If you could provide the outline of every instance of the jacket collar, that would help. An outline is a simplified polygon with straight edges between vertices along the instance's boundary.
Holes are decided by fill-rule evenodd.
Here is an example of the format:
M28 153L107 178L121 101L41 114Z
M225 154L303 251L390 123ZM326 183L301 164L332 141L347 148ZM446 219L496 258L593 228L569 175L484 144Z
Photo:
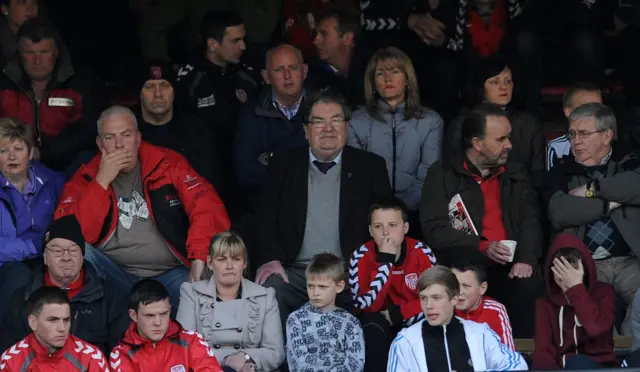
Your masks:
M124 336L123 341L125 343L132 346L142 347L146 345L154 345L166 341L171 338L178 336L182 330L182 328L180 324L173 320L170 320L170 324L164 337L159 342L154 342L148 339L142 337L137 331L137 325L135 322L131 322Z
M579 175L584 174L587 167L577 162L573 154L571 151L568 155L560 159L559 164L564 164L564 173L572 175ZM614 164L618 164L624 160L627 155L626 151L622 148L617 146L612 147L610 155L608 161L604 164L610 163Z
M241 298L245 299L253 297L263 296L267 295L267 289L250 281L243 277L241 284L242 291L241 292ZM193 287L195 291L203 295L213 298L217 298L217 292L216 288L215 279L213 275L210 280L206 281L200 281L193 284Z
M101 299L104 295L104 290L102 280L95 269L92 264L85 260L83 264L83 269L85 270L83 286L78 294L71 299L71 302L90 303ZM44 273L47 267L43 266L39 266L35 271L29 290L25 292L25 300L36 290L44 286Z
M258 97L255 107L255 115L259 117L273 118L277 119L288 120L280 111L274 104L275 97L273 95L273 90L268 88L262 91ZM306 98L306 88L303 92L300 103L300 107L292 120L296 119L302 114L303 108L303 104Z
M503 167L502 165L503 171L497 176L501 178L506 177L515 181L521 181L525 179L527 175L524 166L517 162L513 161L508 161ZM453 170L457 173L464 176L474 178L473 172L468 171L466 167L473 167L470 169L475 169L470 161L466 160L467 158L463 156L462 160L457 161L453 166ZM465 162L469 163L465 168Z

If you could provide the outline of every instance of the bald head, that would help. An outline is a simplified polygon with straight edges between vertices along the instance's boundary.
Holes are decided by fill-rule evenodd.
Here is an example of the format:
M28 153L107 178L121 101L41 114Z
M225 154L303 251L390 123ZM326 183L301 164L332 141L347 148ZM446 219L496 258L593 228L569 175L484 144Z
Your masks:
M262 75L266 83L272 86L276 99L282 104L288 105L296 102L302 94L303 90L303 84L308 72L308 68L304 61L302 54L297 48L287 44L282 44L267 51L265 63L266 69L262 71Z

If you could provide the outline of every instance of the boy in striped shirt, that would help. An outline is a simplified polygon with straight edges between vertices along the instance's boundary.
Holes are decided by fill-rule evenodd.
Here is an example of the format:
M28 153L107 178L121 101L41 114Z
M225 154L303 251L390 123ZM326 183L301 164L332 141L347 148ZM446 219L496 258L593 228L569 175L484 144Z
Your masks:
M485 295L488 286L486 272L482 264L470 262L458 262L451 265L452 272L455 274L460 284L460 292L458 304L456 306L456 316L479 323L486 323L500 338L502 343L512 350L515 350L510 321L505 307L499 302Z

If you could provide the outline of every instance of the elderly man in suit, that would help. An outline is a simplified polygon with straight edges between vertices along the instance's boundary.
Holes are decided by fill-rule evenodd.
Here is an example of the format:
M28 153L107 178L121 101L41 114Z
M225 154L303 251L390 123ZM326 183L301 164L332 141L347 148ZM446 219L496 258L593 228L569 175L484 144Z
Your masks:
M270 160L262 202L257 211L257 248L252 257L258 266L256 282L275 289L283 325L288 315L309 300L306 287L305 268L316 253L331 252L345 259L369 237L367 226L369 207L378 199L392 194L384 160L379 156L346 146L348 123L351 113L343 97L326 90L308 97L303 107L305 134L310 146L278 154ZM338 299L338 306L349 307L351 300L346 289Z

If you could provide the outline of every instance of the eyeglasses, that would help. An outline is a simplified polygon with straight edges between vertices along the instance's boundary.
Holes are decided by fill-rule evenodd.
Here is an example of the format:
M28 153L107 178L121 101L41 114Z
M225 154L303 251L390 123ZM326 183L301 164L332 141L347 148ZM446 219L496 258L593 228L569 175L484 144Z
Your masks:
M73 247L63 249L58 247L52 248L46 247L45 249L49 251L52 256L58 258L63 256L66 251L71 257L77 257L81 255L81 250L79 247L75 246Z
M317 118L310 120L308 123L314 127L314 128L319 129L326 127L327 124L334 128L338 128L342 127L345 123L346 122L344 118L335 117L328 120Z
M587 131L568 131L566 135L571 140L578 138L579 139L584 139L588 137L593 134L603 132L607 130L608 129L603 129L601 130L597 130L589 132Z

